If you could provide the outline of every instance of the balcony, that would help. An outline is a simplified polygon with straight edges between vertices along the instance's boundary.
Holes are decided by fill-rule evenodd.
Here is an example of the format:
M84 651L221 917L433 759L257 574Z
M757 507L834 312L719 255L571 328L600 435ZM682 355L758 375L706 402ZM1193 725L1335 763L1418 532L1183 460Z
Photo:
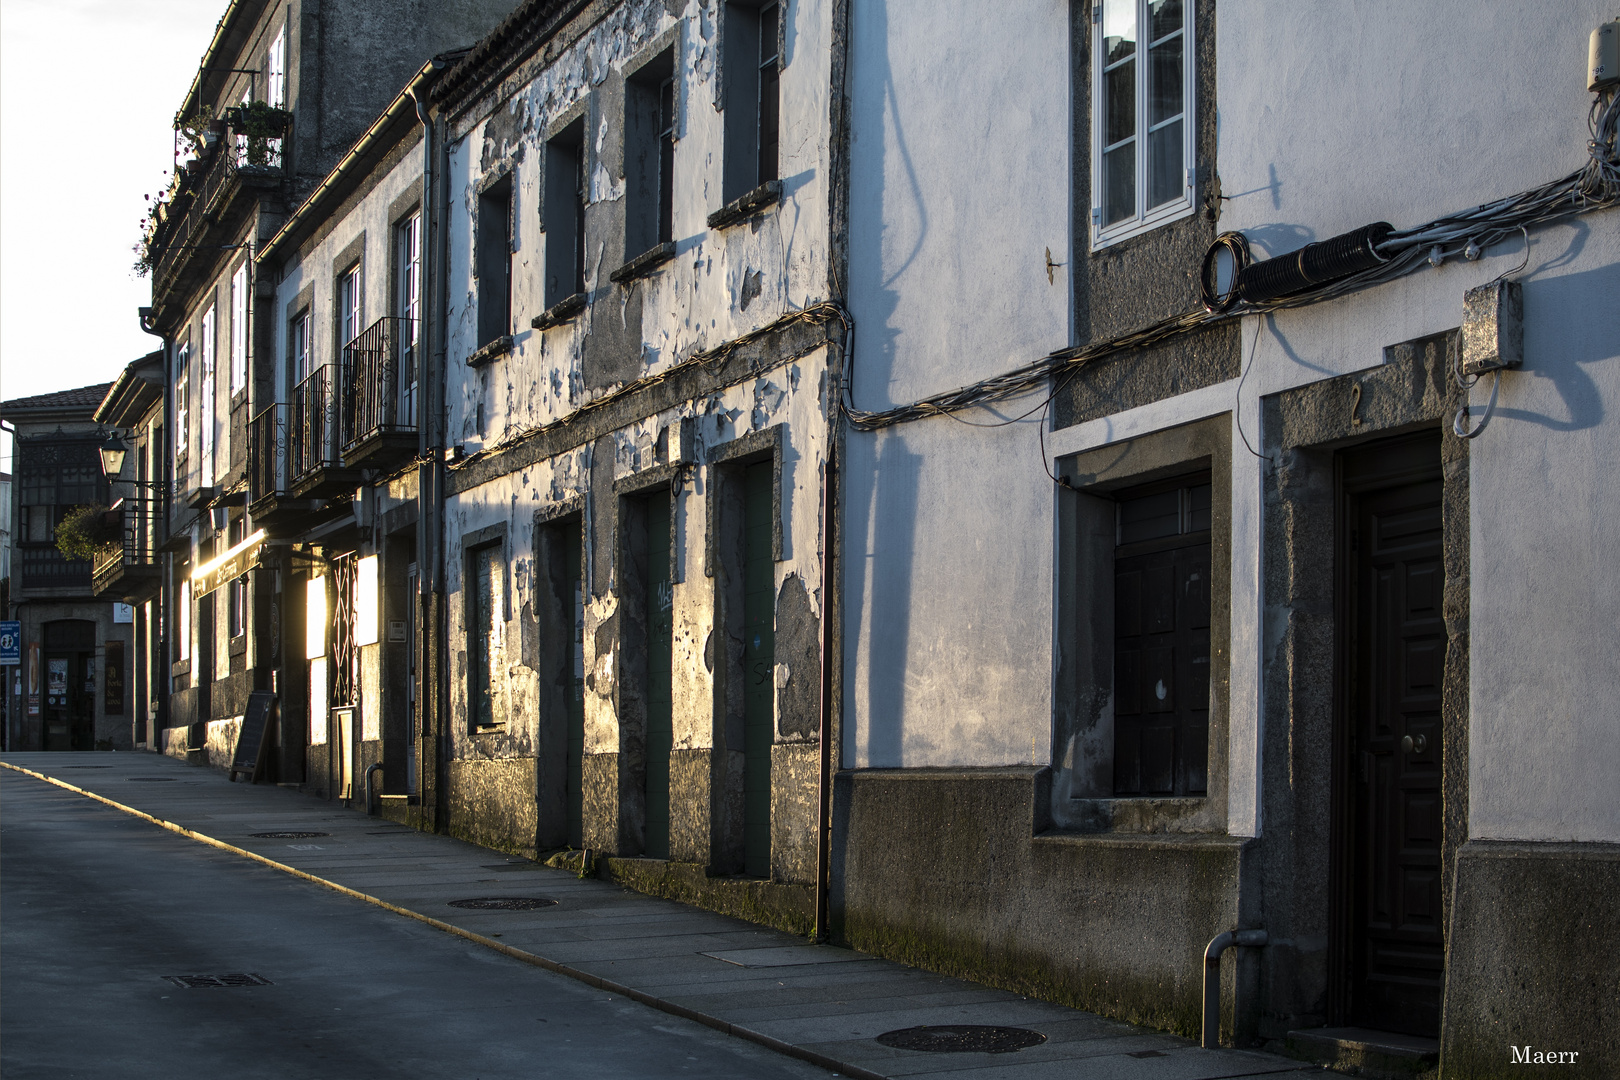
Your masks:
M318 498L353 489L359 482L358 470L345 469L340 451L339 368L329 364L318 368L295 387L292 404L291 427L287 441L287 492L294 498Z
M281 136L248 135L239 130L249 122L233 109L234 123L223 124L224 130L204 151L200 163L192 166L151 240L153 297L157 297L173 288L194 251L208 247L206 234L212 224L235 225L230 212L236 195L245 189L276 189L284 182L283 149L290 132L290 114L281 114ZM213 258L199 260L212 264ZM258 121L262 131L263 116Z
M162 570L161 556L167 497L157 494L119 500L108 512L120 518L121 539L108 546L96 560L91 581L91 590L97 598L140 603L155 597L160 590Z
M418 445L414 413L416 330L415 320L385 316L348 343L343 349L342 454L346 467L389 468L414 458Z
M278 402L263 410L249 421L248 449L249 510L257 523L267 526L284 523L307 515L314 507L313 500L295 498L290 491L291 446L289 421L290 405Z

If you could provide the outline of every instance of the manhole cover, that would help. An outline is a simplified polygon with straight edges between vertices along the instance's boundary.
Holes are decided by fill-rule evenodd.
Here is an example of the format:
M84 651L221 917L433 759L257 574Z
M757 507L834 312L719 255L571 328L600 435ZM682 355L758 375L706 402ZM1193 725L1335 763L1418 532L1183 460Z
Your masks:
M171 782L176 778L166 777L130 777L126 778L131 782Z
M449 905L458 908L480 910L503 910L508 911L531 910L553 906L558 902L552 899L537 897L491 897L481 898L461 899L450 901Z
M875 1040L884 1045L900 1049L939 1053L1007 1053L1037 1045L1046 1041L1046 1036L1034 1030L1012 1027L973 1025L942 1025L938 1026L920 1026L887 1032L877 1036Z
M230 973L218 975L199 975L165 976L165 980L181 988L223 988L268 985L273 985L271 981L257 974L249 973Z
M284 839L304 839L330 836L330 833L313 831L270 831L250 834L254 838Z

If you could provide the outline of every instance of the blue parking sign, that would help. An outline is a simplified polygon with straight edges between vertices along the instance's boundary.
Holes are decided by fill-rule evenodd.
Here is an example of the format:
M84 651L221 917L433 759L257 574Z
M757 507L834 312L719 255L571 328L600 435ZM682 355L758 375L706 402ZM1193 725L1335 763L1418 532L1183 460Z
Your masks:
M21 621L0 621L0 666L21 665Z

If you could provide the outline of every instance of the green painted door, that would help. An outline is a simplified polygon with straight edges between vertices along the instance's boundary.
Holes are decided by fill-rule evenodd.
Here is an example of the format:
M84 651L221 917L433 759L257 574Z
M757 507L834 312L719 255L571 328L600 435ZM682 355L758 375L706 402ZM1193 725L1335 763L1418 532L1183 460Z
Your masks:
M646 702L647 716L646 745L646 830L645 855L656 858L669 858L669 803L670 755L673 748L671 674L672 626L672 594L670 546L671 509L668 494L658 494L646 499L648 590L646 601L648 637Z
M568 842L573 848L583 847L583 790L584 717L583 700L584 678L584 585L581 566L581 538L578 530L564 530L563 542L566 562L566 588L571 595L572 615L569 654L572 671L572 683L568 697L566 783L568 826Z
M748 467L744 475L744 648L743 652L744 700L744 873L758 877L770 876L771 749L774 741L774 564L772 548L773 464L768 461Z

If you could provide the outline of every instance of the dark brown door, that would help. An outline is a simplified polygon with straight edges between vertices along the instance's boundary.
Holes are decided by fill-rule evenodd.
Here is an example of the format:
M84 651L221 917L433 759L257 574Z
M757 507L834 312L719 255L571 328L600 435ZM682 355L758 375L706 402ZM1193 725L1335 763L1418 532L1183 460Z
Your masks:
M1152 796L1204 796L1207 790L1208 724L1210 661L1210 484L1203 476L1126 493L1119 498L1118 539L1115 556L1115 701L1114 792L1117 797Z
M1443 575L1441 499L1438 453L1433 453L1433 476L1414 468L1413 446L1408 443L1381 459L1364 454L1346 461L1347 492L1343 505L1346 656L1346 843L1349 992L1350 1022L1376 1029L1437 1036L1443 965L1441 905L1441 687L1446 641L1442 612ZM1367 486L1380 469L1398 474L1377 486Z

